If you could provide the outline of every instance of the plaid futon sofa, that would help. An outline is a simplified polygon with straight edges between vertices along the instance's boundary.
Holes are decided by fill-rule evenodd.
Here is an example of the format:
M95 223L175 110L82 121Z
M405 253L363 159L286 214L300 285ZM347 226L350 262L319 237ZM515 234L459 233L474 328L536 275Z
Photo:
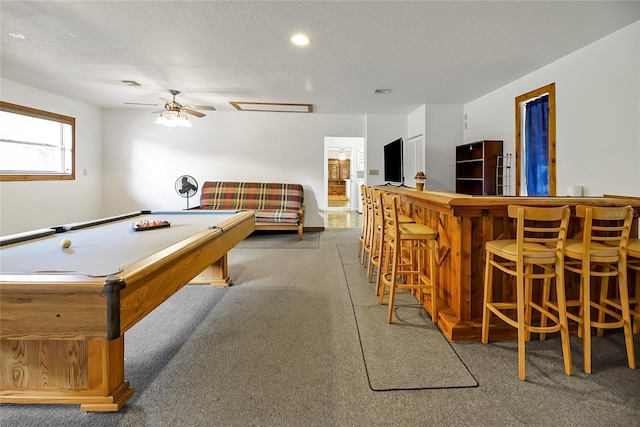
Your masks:
M255 210L256 230L297 230L299 240L303 240L304 198L304 191L301 184L275 183L245 182L205 181L201 189L200 209L225 210Z

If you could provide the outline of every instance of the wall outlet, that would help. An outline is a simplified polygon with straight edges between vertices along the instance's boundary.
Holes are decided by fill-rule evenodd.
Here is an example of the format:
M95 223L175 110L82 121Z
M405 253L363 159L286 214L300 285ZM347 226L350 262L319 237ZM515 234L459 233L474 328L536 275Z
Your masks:
M369 175L379 175L379 170L375 169L370 169L369 171Z

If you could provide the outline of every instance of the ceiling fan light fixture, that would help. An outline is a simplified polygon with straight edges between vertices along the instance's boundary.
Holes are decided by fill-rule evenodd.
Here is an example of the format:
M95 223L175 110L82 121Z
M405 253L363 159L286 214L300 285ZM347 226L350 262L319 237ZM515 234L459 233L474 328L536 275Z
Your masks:
M164 113L161 113L156 120L155 123L158 124L164 125L167 121L166 116L165 118Z
M192 127L191 121L189 120L187 115L183 113L178 111L169 110L161 112L159 117L155 121L156 124L160 124L166 127Z
M184 116L178 121L178 125L181 127L184 127L191 128L192 126L191 122L186 115L182 115Z
M174 99L170 100L164 98L160 98L164 103L164 110L153 112L155 114L160 113L158 117L156 118L155 123L168 127L192 127L191 121L189 119L189 114L199 118L207 116L197 110L217 111L215 107L207 105L183 105L175 101L175 96L181 93L176 90L169 90ZM125 102L125 104L160 106L157 104L134 103ZM127 81L123 81L125 84Z

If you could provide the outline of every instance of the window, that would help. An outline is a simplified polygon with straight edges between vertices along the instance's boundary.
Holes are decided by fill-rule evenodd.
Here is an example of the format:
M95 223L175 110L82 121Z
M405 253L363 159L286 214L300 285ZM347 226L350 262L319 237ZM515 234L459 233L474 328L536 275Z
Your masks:
M17 105L4 102L0 102L0 181L59 180L75 180L74 156L75 140L75 118Z
M516 117L516 195L524 196L533 195L539 195L556 196L556 156L555 152L556 144L555 130L556 126L555 111L555 84L553 83L519 96L515 99ZM542 133L538 139L538 133Z

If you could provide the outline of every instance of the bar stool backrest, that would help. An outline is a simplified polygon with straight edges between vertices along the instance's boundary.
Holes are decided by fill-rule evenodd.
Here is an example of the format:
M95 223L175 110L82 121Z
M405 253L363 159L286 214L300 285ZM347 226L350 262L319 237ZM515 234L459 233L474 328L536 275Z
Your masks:
M399 203L399 196L390 194L385 194L383 200L383 209L385 225L385 233L391 244L395 244L399 239L398 209Z
M376 226L381 227L384 231L384 216L383 201L385 192L381 190L373 190L372 197L373 210L374 220L374 227Z
M361 239L364 239L365 232L367 224L366 223L366 196L365 198L366 190L366 186L361 184L360 189L360 195L362 204L363 216L363 220L361 223Z
M542 208L516 205L508 205L508 216L516 219L516 244L518 252L518 259L537 259L548 257L562 257L570 215L568 206L553 208L546 207Z
M619 260L626 263L627 249L632 221L634 212L632 206L620 207L598 207L594 206L578 205L576 208L576 216L584 219L582 236L583 240L583 252L584 256L589 256L592 262L616 262ZM612 255L612 248L615 248L616 255Z

